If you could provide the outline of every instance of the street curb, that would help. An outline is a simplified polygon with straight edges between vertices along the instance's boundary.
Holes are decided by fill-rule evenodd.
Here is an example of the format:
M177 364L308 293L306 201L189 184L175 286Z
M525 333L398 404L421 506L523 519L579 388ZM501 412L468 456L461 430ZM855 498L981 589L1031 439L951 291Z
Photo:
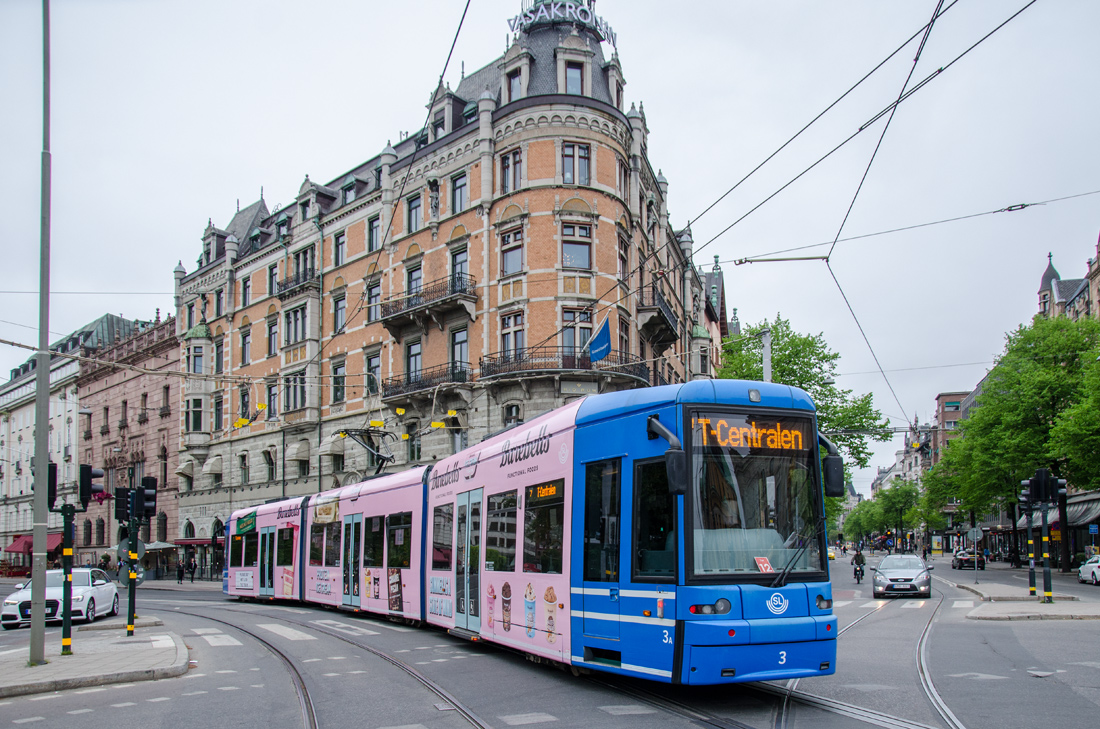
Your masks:
M176 648L176 658L170 666L89 676L79 678L50 680L7 686L0 686L0 699L18 696L51 692L118 683L158 680L180 676L186 673L189 665L188 650L180 636L170 633Z
M999 603L1008 602L1037 602L1037 596L992 596L980 591L971 585L967 585L962 583L952 584L952 586L972 593L980 597L983 602ZM1055 594L1052 600L1060 602L1078 601L1078 597L1071 595L1059 594Z
M118 630L124 630L128 627L124 619L119 622L97 622L90 625L82 625L77 627L78 632L89 631ZM162 626L163 622L158 618L138 618L134 625L135 629Z
M973 620L998 621L1053 620L1100 620L1100 615L1068 615L1048 614L1028 613L1026 614L986 616L969 614L965 618Z

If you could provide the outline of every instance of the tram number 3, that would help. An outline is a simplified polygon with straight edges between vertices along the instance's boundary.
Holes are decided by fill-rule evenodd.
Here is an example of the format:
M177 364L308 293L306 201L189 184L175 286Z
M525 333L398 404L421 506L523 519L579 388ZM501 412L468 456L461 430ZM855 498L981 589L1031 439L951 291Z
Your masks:
M662 642L665 644L669 644L673 643L673 638L667 630L663 630L663 635Z
M779 651L779 657L778 664L782 665L786 663L787 655L787 651Z

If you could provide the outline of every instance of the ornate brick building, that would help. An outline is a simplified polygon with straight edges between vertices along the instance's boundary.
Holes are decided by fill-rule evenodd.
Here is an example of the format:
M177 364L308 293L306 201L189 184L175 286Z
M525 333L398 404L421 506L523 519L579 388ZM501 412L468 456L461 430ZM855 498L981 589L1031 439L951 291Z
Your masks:
M232 509L351 482L370 474L392 453L394 468L432 460L585 394L677 382L713 373L717 339L726 329L725 293L720 270L705 274L691 265L691 232L673 230L668 213L669 183L647 158L649 128L641 104L624 108L624 73L617 55L603 53L614 34L590 9L559 19L550 3L536 2L511 23L515 39L505 54L464 79L455 90L440 86L430 96L428 125L324 185L306 178L292 204L270 210L263 199L237 212L225 229L208 224L196 270L175 270L181 355L189 372L220 375L222 379L188 379L182 399L180 529L200 541L218 533ZM606 318L611 352L594 362L586 345ZM376 428L370 440L333 437L339 430Z

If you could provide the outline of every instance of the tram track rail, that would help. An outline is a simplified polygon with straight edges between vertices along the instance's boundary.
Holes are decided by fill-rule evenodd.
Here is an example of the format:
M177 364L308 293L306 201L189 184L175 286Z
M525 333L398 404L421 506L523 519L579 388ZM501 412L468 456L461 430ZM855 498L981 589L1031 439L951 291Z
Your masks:
M478 729L493 729L492 725L488 723L438 683L432 680L405 662L383 651L355 640L350 637L317 625L296 620L284 616L266 615L268 619L277 620L309 630L343 642L367 652L402 671L446 703L472 726ZM188 612L177 608L171 612L216 622L233 628L259 641L283 660L291 671L292 675L301 678L301 675L282 651L254 632L233 623L198 613ZM256 615L254 611L237 610L222 606L221 610L238 614ZM313 723L305 723L305 729L317 729L316 717L313 715ZM300 688L305 691L308 702L308 692L303 681ZM309 706L312 713L312 701Z

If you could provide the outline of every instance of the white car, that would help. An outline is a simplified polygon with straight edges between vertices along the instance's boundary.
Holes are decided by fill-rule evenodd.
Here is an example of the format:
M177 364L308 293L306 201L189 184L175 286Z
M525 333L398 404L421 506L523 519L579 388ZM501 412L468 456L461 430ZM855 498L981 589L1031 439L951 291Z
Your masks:
M75 620L82 619L90 624L99 614L117 615L119 611L119 601L117 589L103 570L92 568L73 568L72 573L72 589L71 618ZM16 585L17 592L4 599L0 621L4 629L11 629L31 623L32 586L28 583ZM46 575L46 621L59 621L63 619L61 608L63 600L63 570L47 570Z
M1100 585L1100 555L1094 555L1081 565L1078 570L1078 581L1082 583L1089 581L1096 585Z

